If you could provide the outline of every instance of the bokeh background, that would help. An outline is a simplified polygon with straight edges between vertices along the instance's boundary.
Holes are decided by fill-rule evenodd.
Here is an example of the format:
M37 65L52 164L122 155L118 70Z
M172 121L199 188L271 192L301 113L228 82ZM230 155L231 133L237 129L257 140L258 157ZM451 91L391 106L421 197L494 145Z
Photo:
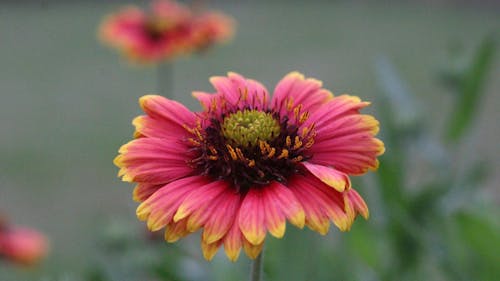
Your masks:
M208 77L234 71L263 82L271 90L286 73L295 70L324 81L324 86L337 94L349 93L373 102L370 111L381 121L381 138L386 142L387 152L382 158L380 171L356 178L353 182L371 207L370 221L357 220L350 233L342 233L332 227L329 234L323 237L308 230L299 231L289 227L283 240L268 238L265 253L265 280L493 280L500 275L499 238L500 166L499 150L500 66L498 38L500 29L500 3L493 1L283 1L205 1L206 5L232 15L238 22L237 34L233 41L203 54L177 60L173 65L173 97L195 110L199 108L190 94L193 90L211 91ZM141 112L136 101L141 95L158 92L157 68L132 66L97 41L96 30L103 16L130 2L116 1L1 1L0 6L0 212L7 214L12 222L38 228L50 237L52 249L49 256L39 266L27 269L0 263L0 281L21 280L244 280L249 270L249 261L243 254L237 263L227 261L222 250L210 264L201 257L198 234L175 245L169 245L148 235L135 216L136 203L131 200L133 185L121 182L116 178L117 168L111 164L119 146L130 139L133 130L130 121ZM135 1L144 6L147 1Z

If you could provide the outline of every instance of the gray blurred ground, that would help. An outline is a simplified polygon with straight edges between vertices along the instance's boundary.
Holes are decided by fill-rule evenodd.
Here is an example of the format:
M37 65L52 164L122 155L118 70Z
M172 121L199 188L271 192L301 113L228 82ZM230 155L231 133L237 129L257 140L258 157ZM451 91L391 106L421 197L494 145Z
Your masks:
M57 265L70 271L89 261L97 248L96 237L106 222L117 218L135 223L135 204L131 199L132 185L119 182L112 161L119 146L129 140L133 129L129 121L140 113L136 99L145 93L157 92L155 68L131 67L112 51L96 42L96 29L102 16L120 6L120 2L48 2L41 3L0 3L0 211L5 212L17 223L38 227L49 235L53 245L52 254L45 267L50 269ZM435 120L433 131L439 134L444 122L442 117L450 108L452 99L437 82L436 74L446 62L448 46L457 42L472 50L487 33L500 28L500 7L490 4L478 7L465 3L458 5L448 2L434 2L397 4L326 2L226 2L216 2L214 6L234 16L239 23L237 35L232 43L212 50L204 55L176 61L174 67L174 97L194 109L199 108L190 95L191 90L211 90L208 77L234 71L263 82L271 90L279 79L289 71L296 70L324 81L325 87L336 93L350 93L372 101L375 112L380 97L376 87L373 62L381 54L391 59L425 108L429 120ZM473 131L473 136L467 148L475 159L487 158L493 166L489 189L493 194L500 182L499 135L500 81L500 66L497 58ZM0 268L0 280L17 280L12 274L24 275L16 270L4 272Z

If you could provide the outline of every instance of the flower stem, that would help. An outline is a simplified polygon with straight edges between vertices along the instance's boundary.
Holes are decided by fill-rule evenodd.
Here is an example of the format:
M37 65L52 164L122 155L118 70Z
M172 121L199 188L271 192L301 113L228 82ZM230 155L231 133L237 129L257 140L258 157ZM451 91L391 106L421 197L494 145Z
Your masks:
M263 253L261 252L257 257L257 258L253 260L252 265L251 273L250 277L250 281L262 281L262 271L263 257Z
M173 70L172 63L160 63L157 67L157 76L158 90L159 94L170 99L174 99L173 92Z

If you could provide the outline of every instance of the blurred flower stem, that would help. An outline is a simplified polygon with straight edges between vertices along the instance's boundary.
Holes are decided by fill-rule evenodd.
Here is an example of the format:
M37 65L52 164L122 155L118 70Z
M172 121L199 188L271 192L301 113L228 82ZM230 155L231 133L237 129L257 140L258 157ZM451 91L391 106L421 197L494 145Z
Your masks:
M252 261L252 266L251 270L250 281L262 281L262 277L261 279L262 273L263 253L262 251L257 257L257 258Z
M157 67L157 76L158 94L159 94L170 99L174 99L173 90L173 67L172 63L160 63Z

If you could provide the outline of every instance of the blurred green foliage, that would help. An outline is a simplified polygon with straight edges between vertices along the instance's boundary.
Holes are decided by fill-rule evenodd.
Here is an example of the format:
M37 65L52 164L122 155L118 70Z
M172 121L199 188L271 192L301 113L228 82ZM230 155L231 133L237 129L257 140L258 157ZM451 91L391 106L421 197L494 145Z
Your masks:
M470 125L476 112L478 104L484 91L483 91L485 80L490 72L493 62L493 58L497 45L497 37L491 35L482 42L477 51L471 59L470 63L451 73L447 73L443 76L448 78L449 85L456 93L456 104L450 118L447 135L448 139L455 141L459 139Z

